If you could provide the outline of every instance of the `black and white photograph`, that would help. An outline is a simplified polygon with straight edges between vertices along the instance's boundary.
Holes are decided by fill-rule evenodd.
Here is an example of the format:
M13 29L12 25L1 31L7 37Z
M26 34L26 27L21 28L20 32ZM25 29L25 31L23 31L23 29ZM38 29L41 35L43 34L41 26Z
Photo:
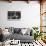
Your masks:
M8 11L8 19L21 19L21 12L19 11Z

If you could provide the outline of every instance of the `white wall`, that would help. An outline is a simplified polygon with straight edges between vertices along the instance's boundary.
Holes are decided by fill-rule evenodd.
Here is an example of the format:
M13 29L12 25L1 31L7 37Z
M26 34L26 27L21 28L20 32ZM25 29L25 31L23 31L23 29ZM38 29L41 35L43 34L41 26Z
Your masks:
M10 3L6 2L0 2L0 27L30 27L31 28L33 26L40 26L40 4L39 3L34 1L35 2L31 2L28 4L25 2L16 2L18 1ZM10 11L21 11L21 19L19 20L8 20L7 17L7 12Z

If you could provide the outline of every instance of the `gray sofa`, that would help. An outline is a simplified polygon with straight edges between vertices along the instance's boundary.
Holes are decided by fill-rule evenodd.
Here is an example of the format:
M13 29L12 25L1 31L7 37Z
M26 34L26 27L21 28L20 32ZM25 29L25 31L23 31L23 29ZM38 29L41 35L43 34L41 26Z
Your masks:
M33 36L25 35L23 35L15 33L15 34L12 35L12 34L8 37L12 40L13 39L18 40L20 40L21 43L28 43L33 42L34 39Z
M12 33L8 36L5 36L4 40L5 39L9 39L10 37L10 40L16 39L14 40L20 40L21 43L29 43L34 41L34 38L31 34L31 36L27 34L29 33L27 33L23 35L21 32L21 30L22 28L9 28L9 32ZM32 30L30 33L32 34ZM23 29L24 29L25 28L23 28Z

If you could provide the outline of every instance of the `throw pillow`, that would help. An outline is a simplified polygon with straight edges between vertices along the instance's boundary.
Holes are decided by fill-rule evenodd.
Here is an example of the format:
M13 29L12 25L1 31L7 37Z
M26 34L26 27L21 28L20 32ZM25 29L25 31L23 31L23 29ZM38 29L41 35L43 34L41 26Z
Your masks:
M20 33L21 29L19 28L15 28L14 31L14 33Z

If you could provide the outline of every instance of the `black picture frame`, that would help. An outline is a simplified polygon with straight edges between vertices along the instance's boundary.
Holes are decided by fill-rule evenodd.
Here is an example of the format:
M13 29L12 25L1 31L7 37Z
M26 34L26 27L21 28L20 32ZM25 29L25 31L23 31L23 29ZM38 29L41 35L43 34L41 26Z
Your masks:
M21 11L8 11L8 19L20 19L21 17Z

